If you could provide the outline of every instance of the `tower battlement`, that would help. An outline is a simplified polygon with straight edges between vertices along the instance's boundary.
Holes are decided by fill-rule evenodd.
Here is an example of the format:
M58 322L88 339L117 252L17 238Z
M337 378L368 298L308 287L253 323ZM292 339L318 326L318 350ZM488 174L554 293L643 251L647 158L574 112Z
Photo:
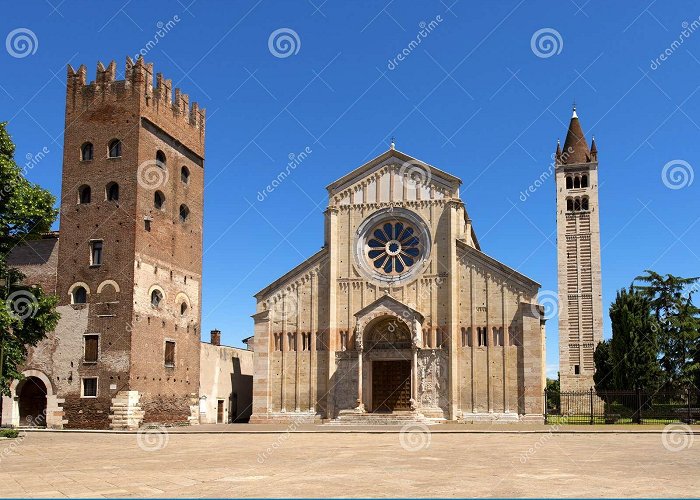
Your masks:
M172 80L166 78L160 73L156 74L154 83L153 63L146 63L141 56L135 61L130 57L126 57L124 79L117 81L117 64L112 60L106 68L102 62L98 62L95 80L88 83L86 66L82 65L76 70L69 64L67 68L67 90L66 113L70 114L75 111L80 112L106 103L133 100L138 107L141 114L152 117L157 121L159 116L169 123L176 122L181 126L188 126L199 131L200 142L203 142L205 123L205 108L200 108L197 102L190 103L189 96L176 87L173 100Z

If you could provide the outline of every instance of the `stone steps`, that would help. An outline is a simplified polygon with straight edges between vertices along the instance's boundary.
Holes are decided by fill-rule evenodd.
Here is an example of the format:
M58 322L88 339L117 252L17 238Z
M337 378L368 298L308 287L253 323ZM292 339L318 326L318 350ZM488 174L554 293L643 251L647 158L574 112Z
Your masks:
M336 419L331 420L323 425L332 426L402 426L412 423L416 423L426 425L434 425L440 423L440 420L426 418L422 413L410 412L380 413L361 413L351 410L342 410Z

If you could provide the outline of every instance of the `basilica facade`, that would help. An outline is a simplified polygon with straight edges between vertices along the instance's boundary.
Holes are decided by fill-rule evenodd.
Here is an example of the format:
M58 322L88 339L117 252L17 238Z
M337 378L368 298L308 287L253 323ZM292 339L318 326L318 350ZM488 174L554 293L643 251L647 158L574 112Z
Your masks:
M537 303L539 284L483 252L459 191L461 181L457 177L392 148L328 186L329 203L325 213L323 249L256 294L254 353L254 386L252 422L315 421L361 415L405 415L437 421L541 421L545 380L545 333L543 311Z

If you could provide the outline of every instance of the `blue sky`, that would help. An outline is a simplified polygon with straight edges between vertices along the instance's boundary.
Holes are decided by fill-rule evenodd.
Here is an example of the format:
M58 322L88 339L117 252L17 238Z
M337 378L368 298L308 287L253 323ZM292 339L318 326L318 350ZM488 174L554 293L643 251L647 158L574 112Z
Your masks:
M574 99L587 137L595 135L599 150L602 256L606 337L610 335L607 309L617 290L647 268L680 275L696 275L700 258L697 201L700 181L691 182L698 164L700 52L699 6L694 2L614 2L593 0L473 2L458 0L407 2L343 2L330 0L206 2L202 0L163 2L67 2L50 0L21 2L4 11L0 26L3 40L16 28L29 28L37 39L28 53L21 48L0 50L0 119L9 121L19 160L47 149L46 159L28 171L28 178L60 194L66 63L88 65L88 79L93 80L97 61L115 60L122 75L125 56L147 51L146 60L207 109L204 271L202 330L222 329L224 343L236 345L253 331L254 293L317 251L323 243L323 216L327 184L387 149L393 135L399 149L462 178L462 194L484 251L541 283L543 290L556 290L555 191L551 177L523 202L520 196L548 167L558 137L563 140ZM258 195L286 165L290 156L309 148L312 152L293 174L260 202ZM297 33L293 52L277 58L267 44L272 33L284 27ZM555 319L548 322L547 360L550 374L557 373L557 327ZM433 20L433 28L402 61L390 62ZM662 179L665 164L675 161L681 177ZM533 45L533 35L542 29L555 45ZM170 21L172 28L148 50L160 24Z

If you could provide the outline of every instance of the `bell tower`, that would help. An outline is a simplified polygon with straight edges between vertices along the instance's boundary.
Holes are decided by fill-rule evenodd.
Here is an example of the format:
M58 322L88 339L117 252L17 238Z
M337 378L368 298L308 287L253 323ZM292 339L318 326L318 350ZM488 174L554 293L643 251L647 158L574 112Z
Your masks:
M593 354L597 345L602 339L602 299L598 183L598 160L595 139L588 146L574 105L571 119L563 148L558 143L555 155L557 204L557 234L560 374L561 391L587 390L593 386L593 374L595 369Z

